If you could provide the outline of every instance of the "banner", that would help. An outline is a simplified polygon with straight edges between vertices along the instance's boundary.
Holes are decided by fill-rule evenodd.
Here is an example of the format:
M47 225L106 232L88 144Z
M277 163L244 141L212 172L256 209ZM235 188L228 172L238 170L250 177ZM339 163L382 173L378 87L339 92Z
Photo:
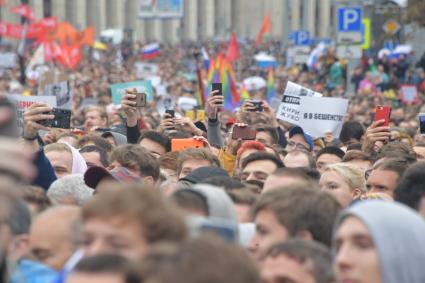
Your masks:
M322 94L301 86L295 83L288 81L280 104L277 110L276 118L289 122L293 124L298 124L300 119L300 97L304 96L317 97L322 97Z
M326 133L332 133L334 137L338 137L341 131L344 119L348 106L348 100L342 98L320 97L300 97L300 117L298 125L302 127L304 131L315 137L324 137Z
M415 103L419 102L418 95L418 93L416 85L412 85L404 84L400 86L400 93L401 99L403 103Z
M121 104L122 96L124 96L126 88L136 88L139 93L144 93L148 96L146 98L148 103L153 101L154 97L153 93L153 89L151 81L147 80L143 81L137 81L125 83L113 84L110 86L112 97L112 103L116 105L120 105Z
M184 9L183 5L184 1L182 0L140 0L139 9L139 18L182 18L183 16Z
M72 103L73 99L72 98L73 94L69 83L67 75L64 73L60 73L52 71L49 71L44 73L40 80L39 85L39 92L37 92L43 96L52 96L56 98L57 107L64 109L72 109Z
M56 101L56 97L52 96L32 96L12 95L8 95L7 97L13 102L16 104L17 113L18 121L18 126L21 132L23 128L23 115L26 110L27 109L33 104L37 102L44 103L45 103L52 107L56 107L57 106Z

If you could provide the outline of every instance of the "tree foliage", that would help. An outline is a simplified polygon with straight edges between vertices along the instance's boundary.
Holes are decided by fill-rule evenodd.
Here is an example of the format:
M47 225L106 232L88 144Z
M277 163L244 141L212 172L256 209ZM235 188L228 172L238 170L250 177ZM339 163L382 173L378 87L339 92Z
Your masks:
M425 26L425 0L408 0L407 14L407 18L408 22L415 23L419 24L421 26Z

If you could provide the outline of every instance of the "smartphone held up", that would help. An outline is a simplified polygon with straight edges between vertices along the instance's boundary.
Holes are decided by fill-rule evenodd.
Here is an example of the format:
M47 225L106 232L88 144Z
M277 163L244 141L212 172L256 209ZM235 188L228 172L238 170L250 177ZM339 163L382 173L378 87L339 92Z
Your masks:
M375 109L374 121L376 122L382 120L384 120L384 124L381 125L384 126L388 127L389 125L390 118L391 114L391 107L389 106L377 106Z

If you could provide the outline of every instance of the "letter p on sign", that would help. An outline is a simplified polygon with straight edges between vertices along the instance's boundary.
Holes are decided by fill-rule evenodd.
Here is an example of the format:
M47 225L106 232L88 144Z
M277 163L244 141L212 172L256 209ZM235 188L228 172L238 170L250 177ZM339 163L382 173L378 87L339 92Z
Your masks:
M361 31L362 9L359 7L343 7L338 9L338 31L341 32L356 32Z

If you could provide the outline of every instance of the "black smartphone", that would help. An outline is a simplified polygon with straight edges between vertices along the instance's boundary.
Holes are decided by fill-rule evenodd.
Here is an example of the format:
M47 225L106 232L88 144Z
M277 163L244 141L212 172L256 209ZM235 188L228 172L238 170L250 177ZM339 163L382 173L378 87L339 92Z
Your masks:
M171 118L175 118L175 110L165 110L165 113L169 115Z
M68 129L70 128L71 118L71 110L65 109L53 108L53 111L49 113L44 113L47 114L51 114L55 117L51 120L44 120L37 122L40 124L47 127L56 128Z
M136 107L145 107L147 103L146 98L146 94L144 93L137 93L136 96Z
M255 112L263 112L264 110L263 106L262 105L262 101L258 100L249 100L251 101L247 101L252 104L255 108L254 108L248 111Z
M222 92L222 83L212 83L212 91L219 91L213 95L215 96L219 95L223 95Z
M421 136L425 136L425 113L419 113L419 118L420 134Z

